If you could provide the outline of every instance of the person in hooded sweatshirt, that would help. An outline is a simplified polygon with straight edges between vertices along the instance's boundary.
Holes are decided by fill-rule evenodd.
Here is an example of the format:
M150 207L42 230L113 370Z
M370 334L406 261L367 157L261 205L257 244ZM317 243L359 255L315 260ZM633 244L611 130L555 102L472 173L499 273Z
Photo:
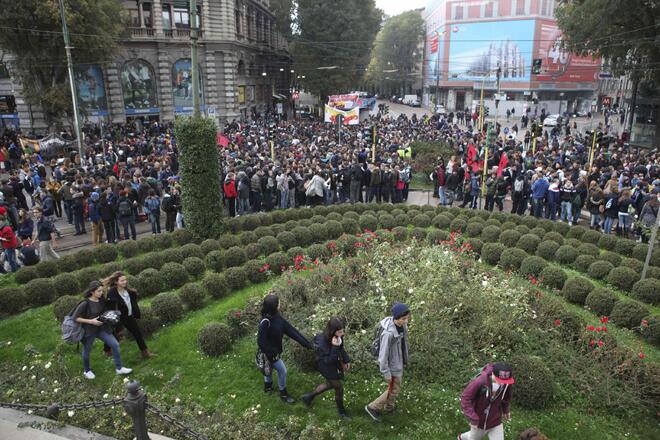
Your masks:
M380 421L382 413L388 413L394 410L397 397L400 393L403 371L408 362L409 343L407 326L411 316L411 312L406 304L395 302L392 308L392 315L381 320L380 324L382 328L380 339L378 361L381 372L387 384L387 389L375 400L364 407L366 412L374 421Z
M512 366L504 361L493 364L487 364L479 375L470 382L464 390L460 399L462 410L470 425L470 430L457 436L457 440L480 440L488 435L488 440L504 440L504 430L502 422L511 419L509 411L512 393L512 386L515 382L512 372Z
M557 210L559 204L560 198L560 188L559 179L555 177L550 185L548 189L547 195L546 208L546 213L545 218L554 221L556 220Z

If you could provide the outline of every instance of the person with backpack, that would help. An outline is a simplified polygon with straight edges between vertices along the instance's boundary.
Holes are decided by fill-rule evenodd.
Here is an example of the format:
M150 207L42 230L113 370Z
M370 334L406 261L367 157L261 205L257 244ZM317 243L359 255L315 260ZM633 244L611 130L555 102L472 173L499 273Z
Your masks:
M335 395L335 401L338 411L340 417L350 419L345 409L343 397L344 393L343 380L344 375L350 368L350 359L344 348L345 327L343 321L337 317L333 317L328 322L324 331L316 335L314 339L314 345L316 346L317 362L317 368L321 375L325 378L326 382L319 385L311 392L303 395L302 400L306 406L310 406L315 397L330 389L334 389Z
M149 191L149 195L146 199L144 203L144 211L148 214L149 220L151 224L152 230L152 234L161 234L160 213L161 203L160 199L156 194L153 189Z
M236 202L238 194L237 192L235 178L233 172L229 172L224 180L223 187L224 196L228 211L230 217L235 217L236 213Z
M618 209L618 232L625 238L630 238L629 234L632 223L630 219L630 215L629 211L632 204L632 200L630 190L626 188L622 191L620 196L617 201Z
M514 181L511 195L512 201L512 208L511 213L516 214L523 215L527 207L527 194L529 191L529 187L527 183L525 174L521 172L517 176Z
M2 243L3 252L6 260L9 264L12 272L16 272L18 270L18 266L16 256L17 238L12 227L7 218L7 213L6 208L0 207L0 240Z
M110 325L105 323L99 319L106 310L106 301L104 297L105 291L103 284L95 280L90 283L84 293L85 300L80 303L71 314L74 321L82 325L83 333L81 341L83 344L82 358L84 371L84 377L91 380L96 377L91 369L89 357L93 343L96 338L100 339L110 347L115 365L115 370L117 375L126 375L131 373L132 369L122 366L119 344L113 333Z
M573 215L572 213L573 201L575 194L575 190L572 181L569 179L565 179L561 187L560 194L561 207L560 214L560 221L568 222L569 226L573 224Z
M603 204L604 216L603 232L606 234L611 234L611 231L614 220L618 218L618 203L617 203L619 195L618 192L618 188L615 186L611 186L610 191L607 195Z
M98 203L98 209L104 228L107 240L107 243L114 244L116 240L115 229L115 222L116 218L115 211L115 207L110 198L108 191L104 191L100 196Z
M586 205L590 215L590 229L594 229L599 230L601 226L601 217L604 210L604 196L602 190L596 181L591 181L589 189L587 202Z
M470 430L457 436L457 440L480 440L488 435L488 440L504 440L504 430L502 422L510 419L510 405L512 393L512 386L515 382L512 373L512 366L504 362L498 362L494 364L488 364L482 369L481 373L468 384L461 395L460 401L463 412L470 425Z
M75 234L76 236L86 234L86 231L84 215L84 195L82 191L74 193L73 198L72 211L74 219L74 224L76 232Z
M307 349L313 349L312 344L294 327L285 319L282 316L279 311L280 304L279 297L273 294L269 294L263 299L261 314L262 318L259 325L258 330L257 342L258 346L258 356L263 353L271 367L267 373L270 374L264 374L264 392L271 392L273 388L272 370L276 370L278 374L278 386L281 400L288 404L292 404L296 402L289 394L286 388L287 371L284 363L280 356L283 350L282 345L283 336L285 335L292 339Z
M54 250L56 243L55 241L57 236L55 226L43 215L43 211L41 207L35 206L32 211L36 221L36 237L33 243L38 243L40 260L45 261L53 259L59 259L59 255Z
M166 215L166 223L165 228L167 232L173 232L175 228L175 223L177 211L178 207L175 202L174 199L167 189L162 200L161 208Z
M136 235L134 201L133 203L125 189L119 192L119 198L117 208L117 217L120 223L123 227L124 239L129 240L129 228L131 233L130 237L134 240L137 240Z
M103 243L103 224L101 216L99 209L99 203L100 195L96 192L92 192L88 200L88 216L90 221L92 225L92 237L93 245L97 245Z
M156 356L148 349L137 321L141 318L141 314L138 302L138 292L128 286L128 279L123 272L117 271L112 274L107 278L102 281L107 290L107 307L111 310L117 310L121 313L119 324L116 328L116 333L120 333L122 327L127 329L133 336L140 350L142 357L146 359ZM109 358L111 355L111 348L108 344L104 344L104 352Z
M377 355L380 370L387 384L387 389L377 398L365 406L366 413L375 421L380 421L383 413L392 412L395 407L396 399L400 393L403 371L408 362L409 343L407 326L412 314L406 304L396 302L391 309L392 315L385 318L380 321L376 336L372 344L372 355Z

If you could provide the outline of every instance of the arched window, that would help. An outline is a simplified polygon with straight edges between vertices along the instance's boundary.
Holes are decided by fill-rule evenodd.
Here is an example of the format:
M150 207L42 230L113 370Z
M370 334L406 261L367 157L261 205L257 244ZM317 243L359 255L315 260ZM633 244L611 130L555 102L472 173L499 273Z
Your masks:
M127 62L122 66L121 73L121 82L122 86L124 103L127 113L134 113L138 110L155 109L158 107L156 84L153 67L146 61L142 59L136 59Z
M245 64L243 60L239 60L238 67L238 75L242 76L245 75Z

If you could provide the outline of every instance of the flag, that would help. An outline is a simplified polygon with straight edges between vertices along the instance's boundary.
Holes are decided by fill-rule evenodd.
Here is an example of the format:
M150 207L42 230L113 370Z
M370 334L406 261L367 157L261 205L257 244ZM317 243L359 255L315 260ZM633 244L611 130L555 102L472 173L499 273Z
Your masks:
M229 145L230 141L229 140L224 134L220 133L218 133L217 136L217 145L219 145L225 148Z
M508 163L508 159L506 153L504 152L503 151L498 165L497 174L499 178L502 174L503 170L507 167Z
M477 155L477 151L473 144L469 143L468 145L467 160L468 167L473 171L476 171L479 165Z

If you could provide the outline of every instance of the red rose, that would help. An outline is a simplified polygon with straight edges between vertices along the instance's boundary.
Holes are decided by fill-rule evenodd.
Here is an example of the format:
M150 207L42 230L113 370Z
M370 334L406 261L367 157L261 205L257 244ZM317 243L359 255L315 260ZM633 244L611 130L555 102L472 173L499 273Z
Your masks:
M607 316L605 316L600 319L601 324L602 323L608 323L609 319Z
M642 359L646 358L645 357L645 354L642 352L639 353L639 358Z
M604 342L601 340L598 341L598 346L601 347L605 346L604 345Z
M554 322L556 326L560 326L561 325L561 321L560 319L556 319Z
M595 329L596 328L592 325L590 325L585 328L589 331L594 331Z

